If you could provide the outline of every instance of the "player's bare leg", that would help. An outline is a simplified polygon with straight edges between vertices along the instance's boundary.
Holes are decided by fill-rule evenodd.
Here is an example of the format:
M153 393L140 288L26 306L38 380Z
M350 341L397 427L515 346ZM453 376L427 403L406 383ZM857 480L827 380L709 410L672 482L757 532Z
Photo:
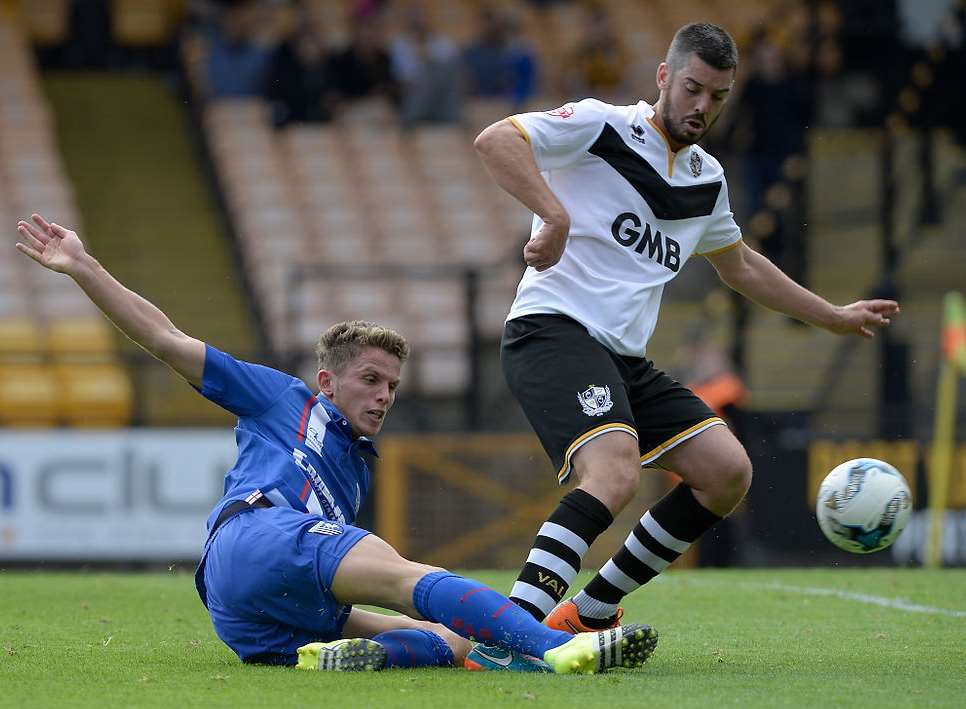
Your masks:
M668 451L658 461L661 466L676 473L690 487L695 498L702 506L720 517L724 517L731 513L748 491L752 478L752 465L744 448L727 427L719 425L708 429Z
M724 425L715 425L669 450L659 460L660 465L678 474L684 481L648 510L631 532L622 547L572 601L574 608L564 607L554 613L552 627L562 627L556 621L575 610L583 622L611 622L618 612L621 599L655 577L684 552L703 534L738 505L750 486L752 471L751 464L742 446ZM577 631L584 628L578 623Z
M639 489L641 473L640 456L637 439L622 431L614 431L598 437L586 443L574 454L573 461L574 473L578 482L577 487L592 495L606 506L614 517L619 514L634 497Z

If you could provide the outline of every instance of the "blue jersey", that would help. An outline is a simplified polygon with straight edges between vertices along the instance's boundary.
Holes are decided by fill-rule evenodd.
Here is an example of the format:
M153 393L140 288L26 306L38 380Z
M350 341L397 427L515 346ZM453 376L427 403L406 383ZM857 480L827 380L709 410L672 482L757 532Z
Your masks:
M364 437L354 438L350 423L325 396L313 394L301 380L268 367L240 361L207 344L201 394L239 417L235 432L239 454L236 463L226 475L224 494L208 518L209 530L225 505L260 492L277 507L290 507L302 512L320 515L327 519L352 525L370 485L370 472L360 452L376 453L371 441Z

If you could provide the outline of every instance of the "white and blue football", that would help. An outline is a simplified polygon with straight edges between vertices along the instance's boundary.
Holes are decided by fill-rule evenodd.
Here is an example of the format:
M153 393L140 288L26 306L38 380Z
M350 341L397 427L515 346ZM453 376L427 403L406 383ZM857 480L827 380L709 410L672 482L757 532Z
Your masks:
M869 458L860 458L842 463L833 469L822 482L817 496L816 513L820 528L828 540L845 551L863 554L882 550L892 544L906 525L912 511L912 500L909 486L901 473L891 465L880 460Z

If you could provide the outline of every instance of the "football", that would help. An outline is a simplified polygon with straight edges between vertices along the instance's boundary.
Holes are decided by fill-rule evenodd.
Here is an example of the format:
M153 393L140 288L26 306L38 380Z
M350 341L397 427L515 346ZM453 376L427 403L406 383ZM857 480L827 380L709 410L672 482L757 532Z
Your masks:
M863 554L882 550L892 544L906 525L912 509L912 500L909 487L902 474L890 464L871 458L859 458L842 463L833 469L822 482L817 496L816 513L820 528L828 540L845 551Z

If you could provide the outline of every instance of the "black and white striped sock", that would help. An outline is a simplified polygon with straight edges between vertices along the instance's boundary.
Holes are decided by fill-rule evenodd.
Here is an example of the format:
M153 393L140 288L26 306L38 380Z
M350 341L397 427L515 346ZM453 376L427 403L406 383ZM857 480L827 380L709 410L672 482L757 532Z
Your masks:
M620 550L604 565L593 579L573 599L582 617L593 619L608 619L614 616L622 598L654 578L691 546L696 540L721 519L699 503L688 486L681 483L653 506L636 525Z
M523 568L509 595L510 599L541 622L563 597L579 571L582 558L592 543L613 521L613 517L605 505L596 498L581 489L575 489L563 497L558 507L541 527Z

